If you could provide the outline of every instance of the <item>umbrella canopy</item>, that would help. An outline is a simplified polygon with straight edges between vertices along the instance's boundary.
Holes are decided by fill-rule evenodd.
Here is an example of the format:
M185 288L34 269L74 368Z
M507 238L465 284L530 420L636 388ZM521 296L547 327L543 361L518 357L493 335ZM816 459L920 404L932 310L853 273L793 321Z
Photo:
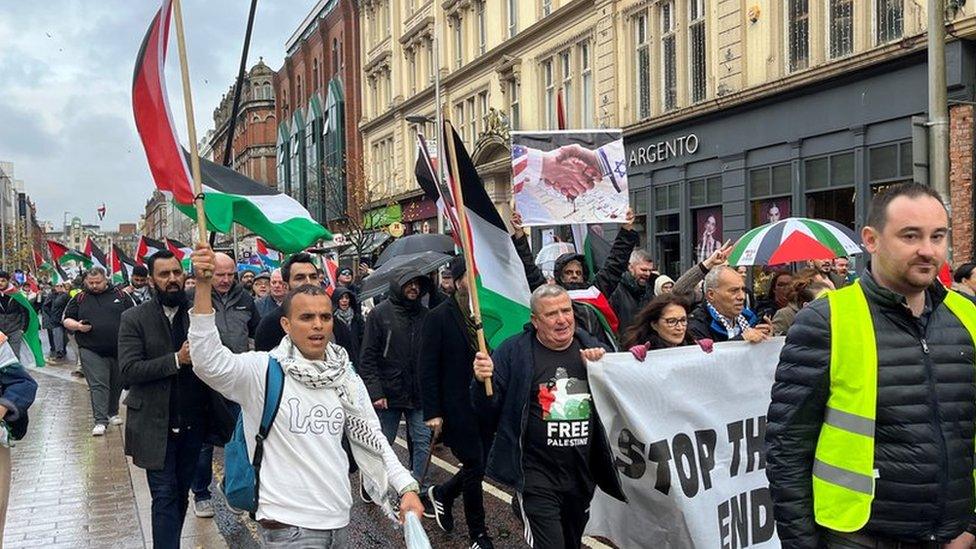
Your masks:
M454 242L452 238L446 235L438 234L414 234L397 239L386 248L380 255L375 265L380 267L395 257L408 254L413 254L426 251L431 251L453 255L454 251Z
M359 300L365 300L383 293L389 289L389 283L400 275L401 271L409 269L425 275L433 272L449 262L453 256L433 251L425 251L417 253L396 256L369 275L365 280L359 296Z
M535 258L535 264L542 270L547 273L552 273L555 261L558 257L566 253L571 253L575 252L575 248L572 243L560 242L554 242L542 247Z
M761 226L751 230L741 237L732 250L728 260L730 265L778 265L801 261L819 259L831 259L863 253L855 234L848 228L834 221L802 218L788 218L777 222Z

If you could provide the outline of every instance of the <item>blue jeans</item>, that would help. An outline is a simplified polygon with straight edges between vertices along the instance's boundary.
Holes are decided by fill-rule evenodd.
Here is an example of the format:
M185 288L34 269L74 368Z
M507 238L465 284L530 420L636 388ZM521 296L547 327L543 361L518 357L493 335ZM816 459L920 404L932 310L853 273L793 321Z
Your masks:
M147 479L152 499L151 508L153 547L160 549L179 548L182 528L187 511L189 490L199 457L202 443L201 433L197 430L191 429L176 433L170 432L167 441L163 470L146 470Z
M381 426L382 432L390 444L394 444L401 417L405 417L409 437L411 441L411 462L410 466L412 475L422 486L426 486L423 479L424 471L430 451L431 439L431 432L424 422L422 410L414 410L402 408L393 408L385 410L376 410Z
M348 536L346 528L331 530L316 530L294 526L277 529L269 529L259 526L262 548L283 549L305 549L311 547L325 549L344 549L348 547Z
M213 461L213 444L203 444L199 453L198 461L196 465L191 489L194 495L194 501L203 501L211 499L212 495L210 491L210 487L213 477L212 463Z

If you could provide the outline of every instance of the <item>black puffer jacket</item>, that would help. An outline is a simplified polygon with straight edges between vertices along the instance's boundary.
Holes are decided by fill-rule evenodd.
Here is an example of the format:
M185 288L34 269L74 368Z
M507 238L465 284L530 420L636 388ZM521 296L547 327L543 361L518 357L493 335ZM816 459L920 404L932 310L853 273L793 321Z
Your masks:
M870 520L861 532L870 535L905 541L934 540L942 543L954 539L972 523L974 504L973 461L976 414L976 376L974 342L964 326L943 303L947 291L937 283L927 291L927 312L917 320L903 304L904 298L880 287L867 272L861 280L868 301L877 341L877 349L865 349L878 355L878 386L874 464L878 472ZM787 337L776 373L766 432L767 469L778 532L784 547L817 547L818 536L814 518L811 473L815 451L829 393L831 335L829 301L819 298L800 311Z
M422 405L419 380L418 355L423 324L428 311L419 298L411 301L403 295L402 286L412 279L420 277L421 283L421 297L432 290L432 284L429 278L413 270L402 270L390 284L389 298L375 307L367 317L360 359L357 369L367 388L372 401L386 398L388 408L420 409Z
M618 285L612 294L608 296L610 304L617 315L619 322L618 334L624 334L643 307L654 298L654 284L659 274L652 274L644 286L640 285L629 271L623 273Z

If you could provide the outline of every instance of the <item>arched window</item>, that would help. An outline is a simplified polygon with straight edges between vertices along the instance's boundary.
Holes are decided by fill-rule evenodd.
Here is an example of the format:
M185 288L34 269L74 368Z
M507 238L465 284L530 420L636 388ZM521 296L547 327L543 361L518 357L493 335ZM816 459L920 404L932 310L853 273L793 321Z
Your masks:
M270 83L266 83L264 86L264 91L265 99L274 99L272 87Z

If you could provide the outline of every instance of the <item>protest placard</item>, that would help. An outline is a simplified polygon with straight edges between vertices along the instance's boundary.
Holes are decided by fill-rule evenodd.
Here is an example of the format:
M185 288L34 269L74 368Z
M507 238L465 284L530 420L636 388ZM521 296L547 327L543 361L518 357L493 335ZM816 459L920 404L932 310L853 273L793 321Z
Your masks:
M644 362L639 362L629 353L613 353L587 367L594 403L607 432L628 504L616 501L598 491L593 501L587 535L605 537L620 547L648 547L738 549L744 547L779 548L765 468L764 440L770 391L783 337L759 344L740 342L718 343L710 355L693 346L650 352Z
M523 226L538 226L583 223L623 223L629 206L625 150L621 130L575 131L512 132L513 192L516 208L522 216Z

